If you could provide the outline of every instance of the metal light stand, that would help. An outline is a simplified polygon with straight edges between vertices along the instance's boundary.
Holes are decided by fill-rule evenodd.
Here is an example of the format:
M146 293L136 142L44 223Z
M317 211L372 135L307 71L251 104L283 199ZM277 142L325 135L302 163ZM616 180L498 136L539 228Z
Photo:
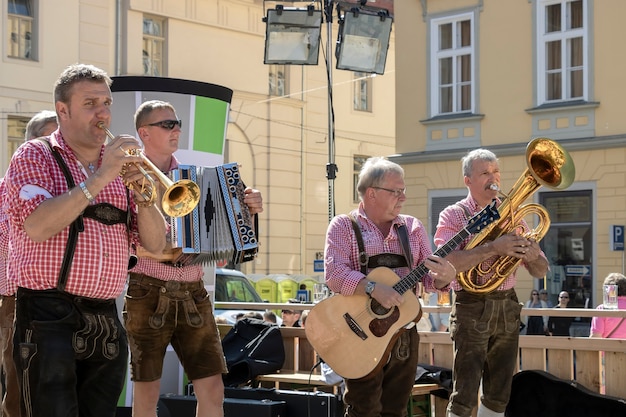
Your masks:
M324 12L326 21L327 31L326 62L328 85L328 162L326 166L326 175L328 182L328 218L329 222L334 218L335 214L334 182L338 168L335 162L335 148L334 125L333 94L332 63L332 22L333 0L324 0Z

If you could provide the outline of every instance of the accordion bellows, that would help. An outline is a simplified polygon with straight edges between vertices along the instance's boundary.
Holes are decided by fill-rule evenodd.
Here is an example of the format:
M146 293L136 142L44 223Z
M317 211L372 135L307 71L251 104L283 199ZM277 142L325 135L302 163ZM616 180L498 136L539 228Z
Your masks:
M251 215L247 206L243 203L245 186L240 177L238 163L230 163L214 167L198 167L191 165L181 165L170 173L172 180L188 179L197 183L201 190L201 200L197 207L188 215L170 219L171 227L171 241L174 257L171 262L184 265L200 263L205 264L213 264L219 261L228 261L237 264L253 260L258 252L258 244Z

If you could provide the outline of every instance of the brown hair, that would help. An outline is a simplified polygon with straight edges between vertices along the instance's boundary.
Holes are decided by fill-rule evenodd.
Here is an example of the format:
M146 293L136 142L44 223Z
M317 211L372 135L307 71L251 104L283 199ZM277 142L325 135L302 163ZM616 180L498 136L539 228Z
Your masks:
M163 101L159 100L150 100L143 103L139 106L135 112L134 118L135 126L136 130L145 125L146 120L153 111L159 109L171 109L175 114L176 112L172 104L168 102Z
M603 284L606 285L613 284L618 286L618 296L626 296L626 278L623 274L614 272L609 274L605 279Z
M75 83L82 81L105 82L109 88L112 83L112 79L108 76L106 72L92 65L84 64L74 64L69 66L61 73L54 86L54 98L55 102L69 103L71 95L71 89Z

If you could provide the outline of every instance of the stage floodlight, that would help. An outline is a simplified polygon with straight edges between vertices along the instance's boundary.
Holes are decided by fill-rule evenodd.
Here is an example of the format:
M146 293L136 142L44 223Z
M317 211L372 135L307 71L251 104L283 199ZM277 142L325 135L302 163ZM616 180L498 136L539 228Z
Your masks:
M306 8L285 8L277 5L276 9L268 9L266 19L266 32L264 64L312 65L317 65L318 61L322 18L322 11L310 6Z
M354 8L351 10L347 10L340 21L340 25L336 50L337 69L349 70L359 72L383 74L385 66L393 20L386 10L381 10L377 12L372 12L368 10Z

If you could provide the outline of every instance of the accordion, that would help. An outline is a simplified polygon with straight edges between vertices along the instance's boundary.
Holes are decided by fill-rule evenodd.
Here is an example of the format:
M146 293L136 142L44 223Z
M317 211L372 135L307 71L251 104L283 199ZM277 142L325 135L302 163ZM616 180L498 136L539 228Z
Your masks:
M169 262L185 265L198 263L207 264L214 264L219 261L228 261L237 264L253 260L258 252L258 244L255 232L256 226L247 206L243 203L245 186L241 179L237 162L213 167L198 167L190 165L181 165L170 173L170 178L174 181L188 179L197 183L201 190L201 199L197 207L186 216L170 218L170 238L172 249Z

